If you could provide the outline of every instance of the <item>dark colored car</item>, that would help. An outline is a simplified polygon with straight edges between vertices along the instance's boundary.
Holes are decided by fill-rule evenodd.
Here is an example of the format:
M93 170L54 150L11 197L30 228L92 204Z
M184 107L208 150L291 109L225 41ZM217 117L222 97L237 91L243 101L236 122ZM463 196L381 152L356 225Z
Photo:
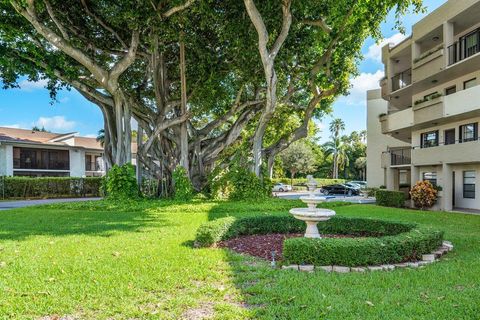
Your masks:
M323 186L320 190L321 193L325 195L333 194L344 195L352 196L355 195L359 195L359 189L341 184L335 184L333 185Z

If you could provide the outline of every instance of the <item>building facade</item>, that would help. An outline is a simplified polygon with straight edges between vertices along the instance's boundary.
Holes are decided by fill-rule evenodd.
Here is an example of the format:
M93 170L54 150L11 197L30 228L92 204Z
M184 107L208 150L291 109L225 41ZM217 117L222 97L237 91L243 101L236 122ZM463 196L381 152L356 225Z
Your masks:
M368 140L367 163L368 181L371 186L379 186L381 182L387 189L408 191L411 185L420 180L429 180L440 189L436 208L449 211L455 209L480 209L480 144L478 136L478 126L480 116L480 0L450 0L413 26L412 35L397 45L386 45L382 50L382 58L385 68L385 76L380 82L381 90L369 92L367 104Z
M10 128L6 128L0 127L0 176L29 176L33 177L52 176L65 176L77 177L102 176L105 174L103 158L103 147L93 138L79 137L74 133L62 134Z

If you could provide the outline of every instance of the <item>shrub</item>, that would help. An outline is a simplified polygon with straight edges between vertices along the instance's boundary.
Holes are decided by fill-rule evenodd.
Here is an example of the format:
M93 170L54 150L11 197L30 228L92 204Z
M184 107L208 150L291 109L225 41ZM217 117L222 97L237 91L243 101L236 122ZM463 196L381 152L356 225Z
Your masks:
M234 165L228 170L218 171L213 175L210 176L209 181L210 196L213 198L227 198L231 200L260 200L269 198L272 194L272 189L273 185L270 179L266 178L261 179L249 170L248 166Z
M391 263L397 263L420 259L422 254L429 253L436 249L442 244L443 236L443 232L426 229L414 229L410 231L392 236L386 236L378 238L354 238L320 239L294 238L285 240L283 255L286 263L291 264L337 265L348 266L358 266L377 265Z
M179 166L173 171L174 191L174 199L176 200L187 201L192 199L194 195L194 189L190 180L188 176L185 168Z
M108 171L106 178L106 194L107 198L111 199L120 200L135 199L139 197L139 190L136 179L135 174L135 170L133 165L129 163L121 166L115 165Z
M376 201L377 204L381 206L392 207L403 207L405 202L405 193L400 191L381 190L377 190L375 193Z
M427 229L417 228L416 224L386 221L375 219L336 217L318 225L320 233L337 234L345 234L361 236L361 238L331 238L321 239L293 238L285 240L283 255L286 263L298 264L360 266L402 262L420 258L422 254L429 253L441 245L443 238L443 232ZM303 233L305 229L305 223L290 216L270 216L266 215L241 218L228 217L206 222L198 228L195 244L204 247L211 246L220 241L244 235L279 233Z
M102 182L102 178L98 177L76 178L78 177L25 177L13 176L15 177L0 177L0 198L22 199L35 198L54 198L77 197L96 197L100 196L100 187Z
M428 181L418 181L412 188L410 192L411 197L414 203L415 207L422 209L429 208L433 206L437 199L438 190Z

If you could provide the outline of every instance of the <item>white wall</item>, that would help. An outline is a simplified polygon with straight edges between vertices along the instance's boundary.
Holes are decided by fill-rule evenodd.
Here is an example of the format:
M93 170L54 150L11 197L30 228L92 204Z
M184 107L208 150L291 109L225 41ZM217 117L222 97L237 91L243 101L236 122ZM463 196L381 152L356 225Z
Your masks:
M70 176L73 177L80 177L85 176L85 152L82 150L75 149L71 149L70 151L69 149L70 163Z
M385 171L382 167L382 152L387 151L388 147L409 146L409 144L381 133L381 124L379 120L379 115L388 112L388 102L382 99L380 89L367 91L367 183L369 187L378 187L385 184Z
M455 173L455 207L460 208L475 209L480 210L480 165L456 165L452 168ZM476 180L475 199L467 199L463 198L463 172L469 170L476 171Z

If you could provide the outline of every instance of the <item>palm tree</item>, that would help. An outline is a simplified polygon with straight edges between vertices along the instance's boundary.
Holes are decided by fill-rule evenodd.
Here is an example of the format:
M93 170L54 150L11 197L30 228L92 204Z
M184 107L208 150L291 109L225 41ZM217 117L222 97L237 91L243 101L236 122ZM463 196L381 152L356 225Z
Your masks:
M337 179L339 173L339 169L343 169L349 165L348 150L348 145L342 141L339 137L324 144L324 149L325 155L332 157L334 165L333 164L332 178Z
M98 134L96 138L96 141L100 143L103 148L105 141L105 131L104 129L100 129L98 132Z
M344 144L339 137L341 132L345 129L345 124L343 120L336 117L330 124L329 129L332 135L332 141L326 143L327 149L331 151L333 156L333 173L332 175L334 179L338 179L339 160L340 160L338 152L340 151L340 147L345 151L345 147L340 146ZM345 160L342 155L342 162L344 166Z

